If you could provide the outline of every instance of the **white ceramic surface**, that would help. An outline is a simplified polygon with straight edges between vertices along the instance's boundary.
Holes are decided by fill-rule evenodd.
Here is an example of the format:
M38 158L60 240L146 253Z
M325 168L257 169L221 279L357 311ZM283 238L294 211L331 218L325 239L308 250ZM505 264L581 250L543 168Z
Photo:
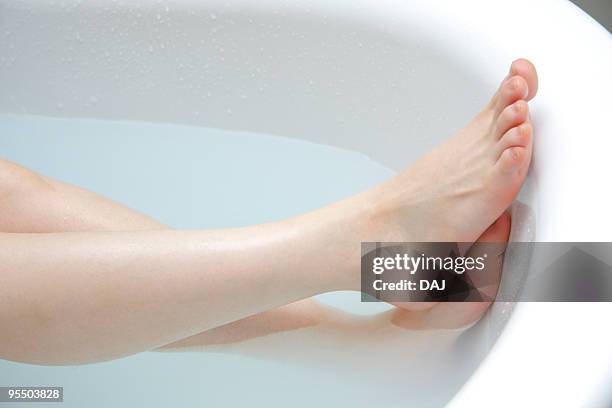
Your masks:
M561 241L612 241L612 222L609 215L612 193L608 178L611 173L612 40L608 31L567 1L366 1L198 0L149 1L5 0L0 3L0 112L177 123L259 132L309 140L364 152L375 160L399 170L460 128L486 102L514 58L527 57L536 64L542 85L531 109L536 132L534 164L513 221L514 240ZM604 406L610 403L612 378L612 304L540 304L496 305L482 322L440 350L440 361L461 361L452 377L443 363L432 363L431 370L408 368L407 378L423 374L447 379L440 383L442 398L402 393L395 378L384 391L398 392L408 407L452 401L451 406ZM521 273L505 268L506 288ZM383 377L397 369L382 366L377 373ZM436 332L419 344L435 343ZM403 353L402 344L394 344L392 352Z

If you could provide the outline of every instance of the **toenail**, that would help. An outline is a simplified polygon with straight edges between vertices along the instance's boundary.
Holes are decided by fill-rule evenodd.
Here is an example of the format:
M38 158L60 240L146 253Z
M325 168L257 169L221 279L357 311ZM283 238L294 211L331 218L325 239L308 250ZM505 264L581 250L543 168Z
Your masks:
M527 123L524 123L519 126L519 127L521 135L525 136L529 133L530 127L531 126Z
M521 102L523 101L518 101L518 102L514 104L514 109L517 114L521 114L524 112L525 108L524 103Z
M509 85L511 91L516 91L520 88L521 82L519 78L515 77L513 77L510 82Z
M521 96L522 98L526 98L528 94L528 86L525 80L518 76L513 76L509 84L510 91L514 93L518 91L522 88L523 92Z

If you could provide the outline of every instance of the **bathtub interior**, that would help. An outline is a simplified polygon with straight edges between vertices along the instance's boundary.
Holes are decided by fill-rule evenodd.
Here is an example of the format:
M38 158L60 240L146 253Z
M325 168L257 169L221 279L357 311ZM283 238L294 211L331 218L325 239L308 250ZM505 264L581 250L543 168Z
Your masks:
M504 75L516 49L498 46L493 38L479 36L477 30L462 30L461 47L456 47L457 32L450 13L387 2L405 13L392 14L386 7L372 8L365 2L263 2L179 1L156 3L127 0L122 2L90 1L5 1L0 6L0 112L67 118L87 118L166 123L269 134L329 145L364 154L397 172L455 132L483 106ZM145 354L113 362L77 368L37 368L2 362L13 378L61 379L77 387L83 372L91 379L135 382L144 389L182 389L205 402L213 390L222 390L226 403L245 401L245 395L226 390L248 389L251 400L297 404L310 405L323 395L330 401L367 405L375 402L396 405L406 401L435 406L448 402L468 379L491 348L511 314L511 304L497 304L477 325L462 333L406 333L399 339L383 342L373 350L353 350L337 353L337 360L300 359L291 347L295 333L281 339L275 353L258 353L255 359L240 355L182 354ZM513 240L534 239L538 210L537 180L531 175L513 215ZM270 389L264 370L276 379L284 377L282 391ZM357 310L338 296L324 296L324 300L351 310ZM516 290L521 274L505 274L513 277L501 287ZM428 13L438 13L436 30L431 30ZM158 402L172 397L158 392L149 394ZM358 311L368 313L379 309L374 306ZM533 113L537 125L539 113L537 103ZM473 58L485 49L487 58ZM205 370L214 366L214 376Z

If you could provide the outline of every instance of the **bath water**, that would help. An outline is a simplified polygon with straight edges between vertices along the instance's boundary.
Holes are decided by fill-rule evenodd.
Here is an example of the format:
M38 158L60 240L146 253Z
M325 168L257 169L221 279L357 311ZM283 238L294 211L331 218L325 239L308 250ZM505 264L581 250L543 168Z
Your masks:
M150 215L174 228L213 228L242 226L282 219L314 209L366 189L390 177L393 172L362 154L283 137L198 127L125 121L107 121L83 119L67 119L0 114L0 157L14 161L44 174L94 191Z
M147 214L168 225L178 228L214 228L242 226L282 219L314 209L366 189L390 177L393 172L359 153L282 137L208 128L124 121L108 121L84 119L64 119L19 115L0 114L0 157L16 162L48 176L89 189ZM281 406L312 406L323 401L330 406L339 406L349 392L355 399L356 389L335 380L333 372L312 371L312 367L233 354L199 353L146 353L110 362L76 367L41 367L0 361L0 385L52 385L64 387L65 407L140 406ZM388 308L383 304L360 304L358 294L344 292L319 296L321 300L357 313L372 313ZM295 396L296 388L304 391Z

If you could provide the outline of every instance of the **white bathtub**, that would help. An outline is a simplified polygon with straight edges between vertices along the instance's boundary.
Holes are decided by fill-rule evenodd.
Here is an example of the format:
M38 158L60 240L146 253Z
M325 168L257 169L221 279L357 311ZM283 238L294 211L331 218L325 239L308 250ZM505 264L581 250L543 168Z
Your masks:
M363 152L397 171L458 130L487 101L514 58L527 57L536 64L542 85L531 109L536 132L534 164L513 220L513 239L545 241L612 241L610 174L612 94L612 40L609 33L567 1L366 1L198 0L150 1L5 0L0 3L0 112L76 118L120 119L174 123L251 131L297 138ZM333 368L333 376L318 372L308 386L341 390L347 406L371 405L381 401L400 406L556 406L609 406L612 402L612 333L610 304L496 304L479 324L460 335L437 332L406 336L405 342L384 343L375 372L354 369L365 357L357 353ZM501 291L514 289L522 273L507 266ZM295 395L306 394L301 382L285 384ZM247 380L257 387L272 380L256 377ZM310 391L309 403L327 404ZM6 371L0 379L7 383L12 374ZM253 403L266 403L267 397L260 395ZM375 386L376 393L356 391Z

